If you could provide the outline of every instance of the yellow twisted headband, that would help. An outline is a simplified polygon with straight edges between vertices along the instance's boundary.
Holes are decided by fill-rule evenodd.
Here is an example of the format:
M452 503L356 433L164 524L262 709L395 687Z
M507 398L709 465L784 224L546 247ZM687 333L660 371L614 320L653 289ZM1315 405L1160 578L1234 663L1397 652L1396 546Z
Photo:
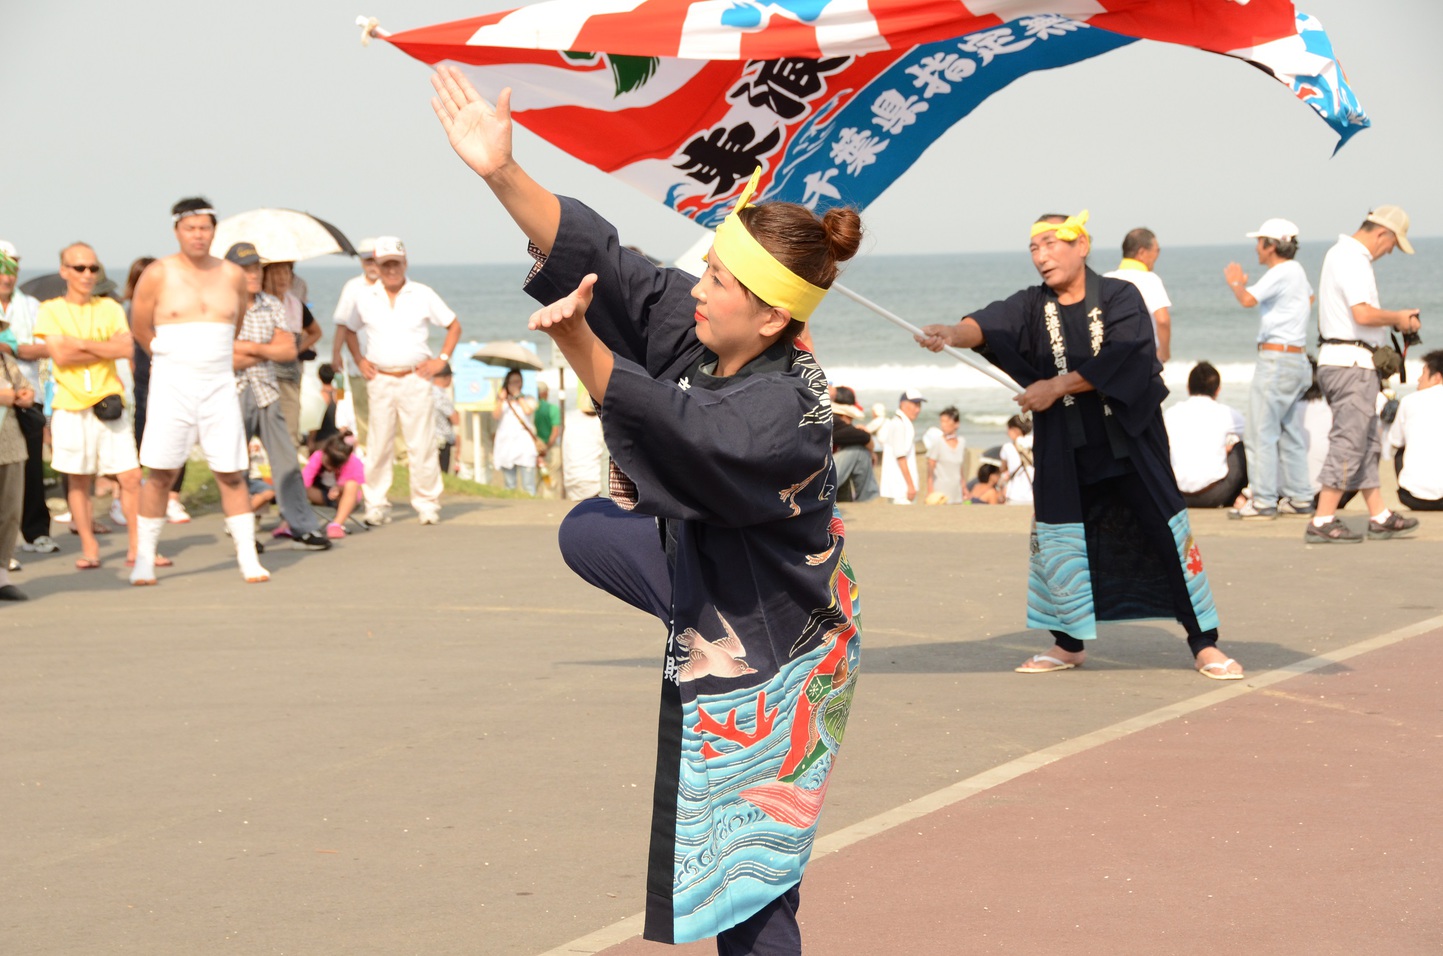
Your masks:
M1075 241L1080 236L1090 236L1085 226L1089 218L1089 212L1085 209L1075 216L1069 216L1063 223L1055 223L1044 221L1036 222L1032 225L1029 239L1039 234L1055 230L1058 239L1069 242Z
M761 170L759 166L732 210L715 232L713 249L727 269L748 289L769 306L787 309L793 319L805 322L824 298L827 290L814 285L792 272L768 252L747 229L738 216L740 210L750 205L749 200L757 187Z

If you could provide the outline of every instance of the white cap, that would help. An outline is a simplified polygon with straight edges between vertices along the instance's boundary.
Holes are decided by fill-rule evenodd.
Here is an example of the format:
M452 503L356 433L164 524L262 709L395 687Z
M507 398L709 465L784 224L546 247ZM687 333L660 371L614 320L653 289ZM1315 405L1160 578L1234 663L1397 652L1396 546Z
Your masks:
M915 389L909 388L900 395L899 402L911 402L920 404L926 401L922 393Z
M1398 248L1406 254L1413 254L1414 250L1407 237L1407 233L1410 225L1410 219L1403 209L1395 205L1385 205L1376 207L1367 214L1366 221L1379 225L1390 230L1395 234Z
M382 236L375 239L373 258L378 262L385 259L406 258L406 253L403 243L399 238L392 236Z
M361 240L355 247L360 259L364 260L374 258L375 250L377 239L373 237L369 237Z
M1258 230L1246 234L1246 238L1267 238L1275 240L1296 240L1299 235L1299 229L1294 223L1288 220L1279 218L1270 218L1261 225Z
M8 241L0 240L0 252L12 259L18 261L20 257L14 245Z

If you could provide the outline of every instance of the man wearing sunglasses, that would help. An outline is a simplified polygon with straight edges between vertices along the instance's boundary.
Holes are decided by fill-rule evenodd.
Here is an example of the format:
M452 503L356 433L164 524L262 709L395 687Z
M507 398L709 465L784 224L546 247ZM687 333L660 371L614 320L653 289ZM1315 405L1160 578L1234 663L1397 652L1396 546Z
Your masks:
M131 325L136 341L153 356L147 422L139 458L150 471L141 496L138 556L130 580L133 585L156 584L155 551L165 518L170 486L198 440L218 484L227 529L235 545L241 574L248 583L266 582L270 577L257 558L254 523L245 477L249 466L243 421L233 373L234 342L251 299L241 267L209 254L217 219L208 201L198 197L180 201L171 210L179 252L153 262L139 279L132 300Z
M115 300L93 294L103 270L93 249L85 243L73 243L60 253L60 273L67 285L66 295L42 303L36 320L35 335L45 341L52 363L55 387L51 425L53 470L69 476L67 500L82 544L82 554L74 563L80 571L100 568L99 544L94 532L91 495L95 475L114 475L120 486L120 498L129 536L128 561L135 561L137 544L136 519L141 476L129 415L123 401L124 387L116 369L116 359L131 357L133 345L123 310Z

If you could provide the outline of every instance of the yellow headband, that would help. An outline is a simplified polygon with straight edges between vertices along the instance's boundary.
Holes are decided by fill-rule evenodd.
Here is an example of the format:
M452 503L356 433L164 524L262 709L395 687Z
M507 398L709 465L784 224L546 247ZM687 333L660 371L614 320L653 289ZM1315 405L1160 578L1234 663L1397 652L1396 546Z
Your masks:
M1058 238L1064 241L1071 242L1082 236L1090 236L1085 226L1089 218L1089 212L1085 209L1075 216L1069 216L1063 223L1055 223L1044 221L1036 222L1032 225L1029 238L1034 237L1041 233L1055 231Z
M814 285L794 273L782 264L756 240L739 218L738 212L749 205L749 200L757 186L761 170L759 166L732 210L716 230L712 247L727 269L748 289L769 306L787 309L793 319L805 322L824 298L827 290Z

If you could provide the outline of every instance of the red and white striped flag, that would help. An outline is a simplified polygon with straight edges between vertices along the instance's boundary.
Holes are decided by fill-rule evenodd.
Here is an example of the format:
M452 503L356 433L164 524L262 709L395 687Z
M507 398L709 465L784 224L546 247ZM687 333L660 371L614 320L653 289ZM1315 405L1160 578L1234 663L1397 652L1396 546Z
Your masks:
M576 157L620 178L704 225L715 226L756 166L764 167L758 197L799 202L816 209L842 203L863 207L900 176L933 141L986 98L1025 73L1068 65L1141 39L1160 40L1238 57L1273 74L1333 126L1343 140L1370 124L1344 80L1325 33L1285 0L870 0L552 0L516 10L380 36L423 63L455 63L489 99L511 85L515 120Z

